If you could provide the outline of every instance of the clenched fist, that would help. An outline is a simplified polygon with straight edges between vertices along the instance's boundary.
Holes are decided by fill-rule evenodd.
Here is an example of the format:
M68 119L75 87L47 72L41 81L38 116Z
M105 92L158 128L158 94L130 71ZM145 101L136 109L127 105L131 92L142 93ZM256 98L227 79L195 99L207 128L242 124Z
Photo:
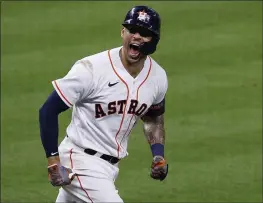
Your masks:
M153 159L152 163L151 168L150 176L154 179L156 179L162 181L165 179L168 173L168 165L165 160L162 156L155 156Z
M76 174L72 173L72 170L63 166L60 164L54 164L48 167L48 175L50 183L54 186L60 186L69 185L74 178Z

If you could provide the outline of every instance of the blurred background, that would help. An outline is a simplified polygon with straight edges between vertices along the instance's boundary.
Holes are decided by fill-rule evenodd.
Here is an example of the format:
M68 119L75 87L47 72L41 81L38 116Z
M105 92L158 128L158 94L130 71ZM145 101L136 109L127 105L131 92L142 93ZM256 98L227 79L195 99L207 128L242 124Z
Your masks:
M51 186L47 178L47 163L40 139L38 123L38 110L52 90L51 81L64 76L75 62L83 57L121 45L120 31L122 22L128 10L135 5L147 5L158 11L162 19L161 39L157 51L151 56L167 71L169 82L165 119L166 135L166 155L170 170L167 179L162 182L152 180L149 175L151 160L151 153L143 133L140 122L130 137L129 156L120 163L120 174L116 184L120 194L125 202L262 202L262 2L196 1L152 2L148 1L110 2L60 2L44 1L32 2L6 1L1 3L1 202L54 202L59 189ZM71 112L69 111L60 115L60 140L64 138L66 126L70 123Z

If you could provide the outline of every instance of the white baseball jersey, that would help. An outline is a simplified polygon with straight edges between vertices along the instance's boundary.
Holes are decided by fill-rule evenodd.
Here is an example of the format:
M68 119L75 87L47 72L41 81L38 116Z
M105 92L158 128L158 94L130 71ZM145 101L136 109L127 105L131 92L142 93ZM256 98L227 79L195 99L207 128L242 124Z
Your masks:
M90 148L99 152L110 155L115 157L122 158L127 155L127 144L129 135L137 120L148 111L149 107L162 101L166 93L168 84L166 73L153 59L148 56L144 63L144 67L136 78L132 77L123 66L119 54L121 47L110 50L86 57L76 62L65 77L52 81L53 86L61 98L69 107L73 107L72 118L71 122L67 128L67 134L72 141L77 145L83 148Z

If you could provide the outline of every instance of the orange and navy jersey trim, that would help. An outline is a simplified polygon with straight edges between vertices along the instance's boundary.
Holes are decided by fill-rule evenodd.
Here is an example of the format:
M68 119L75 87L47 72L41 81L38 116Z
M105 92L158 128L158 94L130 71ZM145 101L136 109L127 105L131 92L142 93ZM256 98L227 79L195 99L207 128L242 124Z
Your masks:
M56 81L53 81L52 83L55 89L61 98L67 106L72 107L73 105L65 96L59 87Z
M145 82L147 80L152 68L152 61L150 57L148 55L148 57L150 61L150 66L147 74L145 78L142 82L137 89L136 98L137 102L139 99L139 90L141 87ZM121 140L120 144L120 146L122 142L124 137L125 137L130 127L131 122L134 116L134 114L133 114L129 122L129 123L128 127Z

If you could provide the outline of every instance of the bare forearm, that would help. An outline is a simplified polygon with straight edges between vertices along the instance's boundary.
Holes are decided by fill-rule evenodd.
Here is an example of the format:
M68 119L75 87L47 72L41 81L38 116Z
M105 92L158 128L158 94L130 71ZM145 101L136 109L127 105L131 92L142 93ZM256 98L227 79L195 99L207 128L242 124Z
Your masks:
M144 116L142 119L144 123L143 128L144 126L144 133L150 145L151 150L153 158L151 169L151 177L154 179L161 180L161 181L165 179L167 175L168 171L168 165L165 160L164 157L164 149L165 137L164 122L164 118L162 114L161 116L149 117Z
M157 144L157 143L164 144L165 142L165 135L164 122L164 118L162 114L161 116L153 117L144 117L143 119L144 123L143 127L144 131L144 133L150 145Z

